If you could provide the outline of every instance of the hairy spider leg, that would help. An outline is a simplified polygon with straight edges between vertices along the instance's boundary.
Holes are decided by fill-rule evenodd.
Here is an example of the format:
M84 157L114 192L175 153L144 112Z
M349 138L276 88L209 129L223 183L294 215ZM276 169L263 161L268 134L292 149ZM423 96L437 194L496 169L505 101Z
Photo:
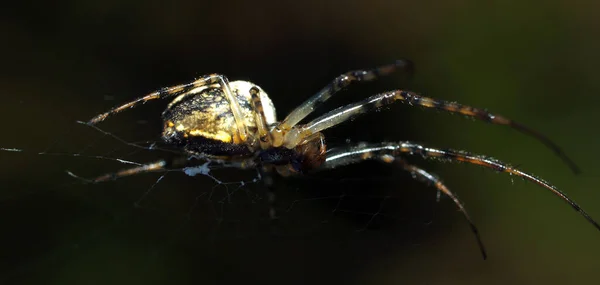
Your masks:
M399 69L410 70L412 66L412 62L405 60L397 60L395 63L381 66L370 70L359 70L347 72L339 76L317 93L308 99L301 105L296 108L282 121L278 125L276 129L285 131L290 129L311 113L324 102L330 98L337 92L354 82L367 81L372 81L382 76L388 75L398 70Z
M244 123L241 107L237 99L231 90L227 77L219 74L209 74L211 75L206 75L190 83L168 87L162 89L154 92L112 109L107 112L100 114L88 121L88 125L94 125L104 120L111 115L121 112L127 109L132 108L151 100L158 99L162 99L177 96L181 97L179 100L185 99L185 97L196 94L201 91L200 87L215 84L219 84L223 91L231 109L241 141L247 141L249 131L247 126Z
M496 125L505 125L510 127L535 138L540 141L549 148L567 164L574 173L580 173L579 167L563 152L559 146L543 135L533 130L513 121L499 115L493 114L485 110L472 107L453 102L425 97L409 91L395 90L375 95L359 102L338 108L329 112L298 128L292 129L286 136L286 145L292 145L302 140L303 137L322 130L332 127L358 115L366 113L380 108L385 105L389 105L398 101L413 106L418 106L446 111L452 113L457 113Z
M577 204L564 193L549 183L531 174L519 170L501 161L486 156L473 154L467 152L449 149L439 149L427 147L411 142L401 142L397 143L388 143L366 144L355 147L339 153L332 153L328 154L327 161L332 161L340 159L344 159L344 157L351 156L356 152L365 155L364 153L375 153L379 155L386 154L393 156L398 156L402 154L411 155L419 155L425 158L453 161L454 162L464 162L481 166L487 168L517 176L534 183L550 191L567 203L576 211L580 213L589 222L597 229L600 230L600 225L593 219Z
M166 167L167 163L165 160L160 160L155 162L146 164L139 166L125 169L112 173L105 174L90 180L89 182L96 183L114 180L124 177L144 173L152 172L167 171Z
M326 161L322 167L325 169L329 169L345 165L357 163L367 160L377 159L386 163L396 163L401 166L404 170L412 174L413 178L419 181L435 187L439 191L451 198L461 212L468 223L476 239L484 260L488 257L478 230L472 220L463 204L459 199L439 178L423 169L408 163L402 159L390 154L389 149L374 150L370 147L365 145L364 147L337 148L328 152Z
M126 177L144 173L157 172L163 172L180 171L192 176L193 176L209 169L203 170L202 167L212 160L204 160L198 157L204 164L190 163L190 157L178 157L168 161L164 159L149 163L133 167L120 170L119 171L105 174L92 179L82 179L92 183L96 183L110 181ZM211 167L210 169L221 168L229 168L248 169L255 168L256 164L252 158L247 158L245 159L233 160L229 161L221 160L214 160L214 161L218 166Z
M164 88L141 97L105 112L96 116L87 122L88 124L93 125L103 121L108 117L114 114L119 113L127 109L132 108L151 100L167 98L187 93L191 94L195 94L194 89L204 86L219 83L223 83L223 76L218 74L211 74L202 77L190 83L173 86Z
M258 169L264 185L267 189L267 200L269 207L269 216L270 220L277 220L276 201L276 197L274 185L274 179L273 170L272 166L268 165L259 165Z
M255 123L257 127L258 138L260 145L263 150L271 147L271 135L268 128L266 124L267 120L266 119L262 102L260 98L260 91L257 87L252 87L249 92L251 96L251 101L254 112L254 117Z
M244 118L242 114L242 109L237 98L233 94L230 88L229 82L227 77L220 75L219 77L221 81L221 85L229 104L231 110L235 120L239 134L241 140L245 142L247 141L249 132L248 127L244 122Z
M260 91L257 87L252 87L249 92L251 96L251 102L254 113L254 118L257 129L258 139L262 150L264 150L271 147L271 135L268 128L263 106L260 97ZM259 165L258 169L264 184L267 189L267 201L269 205L269 217L272 221L277 219L276 202L276 197L273 179L274 179L272 166L267 165Z

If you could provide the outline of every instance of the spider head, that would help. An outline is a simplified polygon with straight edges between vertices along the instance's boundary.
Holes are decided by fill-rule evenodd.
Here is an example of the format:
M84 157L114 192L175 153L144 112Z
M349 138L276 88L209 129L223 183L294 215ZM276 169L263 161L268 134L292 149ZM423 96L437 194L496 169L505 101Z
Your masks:
M320 133L316 133L305 140L300 144L294 148L290 149L285 147L275 147L263 150L258 152L256 158L260 164L270 164L275 166L280 174L284 176L288 176L292 174L302 173L306 173L321 166L325 162L326 154L326 147L323 135Z

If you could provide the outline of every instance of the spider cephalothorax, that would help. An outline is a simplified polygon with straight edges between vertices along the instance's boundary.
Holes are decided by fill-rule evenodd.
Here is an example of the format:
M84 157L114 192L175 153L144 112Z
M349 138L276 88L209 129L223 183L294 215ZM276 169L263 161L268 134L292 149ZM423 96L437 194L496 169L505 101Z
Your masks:
M245 81L229 82L225 76L216 74L204 76L190 83L162 89L115 108L90 120L88 124L92 125L101 122L111 115L154 99L175 97L163 113L164 127L162 137L165 142L181 149L189 156L204 158L227 166L243 168L258 168L267 176L274 168L281 176L333 168L366 160L376 160L386 163L395 163L414 177L433 186L451 198L466 218L475 234L484 258L486 254L477 230L460 201L436 176L414 165L408 163L401 157L414 155L431 158L470 163L518 176L544 187L568 203L600 231L600 226L573 201L551 184L500 161L488 157L450 149L437 149L410 142L361 143L334 148L326 151L324 136L321 132L356 116L396 102L457 113L493 124L509 126L539 140L551 149L569 165L574 172L579 172L578 168L561 150L558 146L544 136L511 120L484 110L456 103L425 97L410 91L395 90L372 96L362 101L333 110L306 123L300 124L303 119L340 90L357 81L370 81L399 69L407 67L408 61L401 61L369 70L352 71L341 75L290 113L281 121L277 121L275 109L267 94L255 84ZM144 172L165 171L168 164L164 160L98 177L94 181L98 182Z

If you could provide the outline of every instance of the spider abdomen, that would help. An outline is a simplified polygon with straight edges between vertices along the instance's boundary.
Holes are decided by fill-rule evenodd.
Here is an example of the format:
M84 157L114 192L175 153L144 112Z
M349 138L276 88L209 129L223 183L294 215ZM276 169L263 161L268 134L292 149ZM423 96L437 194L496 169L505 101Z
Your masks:
M250 130L256 130L254 111L251 104L250 88L258 86L245 81L230 82L230 87L236 104L230 103L222 87L213 85L200 87L178 97L171 102L163 113L163 128L162 139L167 143L184 147L186 151L196 154L219 155L250 155L251 153L246 140L239 130L240 125ZM261 89L261 98L267 124L274 124L276 120L275 115L275 110L271 101ZM238 108L237 111L241 118L236 118L233 108Z

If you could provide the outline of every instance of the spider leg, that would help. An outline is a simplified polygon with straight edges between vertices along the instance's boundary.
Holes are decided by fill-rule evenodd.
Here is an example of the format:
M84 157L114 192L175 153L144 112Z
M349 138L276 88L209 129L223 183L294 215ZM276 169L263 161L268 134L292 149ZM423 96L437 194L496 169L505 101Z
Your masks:
M145 103L151 100L167 98L187 93L191 94L195 94L194 89L204 86L219 83L224 84L226 79L221 75L215 74L211 74L202 77L190 83L167 87L156 91L112 109L107 112L98 115L87 122L91 125L96 124L104 120L108 117L114 114L119 113L127 109L132 108Z
M574 210L578 212L595 227L600 231L600 225L593 219L577 204L564 193L549 183L535 176L517 169L505 163L487 156L472 154L467 152L449 149L438 149L427 147L411 142L401 142L397 143L365 144L343 150L338 150L334 149L328 152L325 167L346 164L356 159L356 157L376 155L389 155L395 157L402 154L411 155L419 155L425 158L454 161L455 162L464 162L481 166L487 168L517 176L534 183L550 191L571 206Z
M196 93L192 91L199 87L212 84L220 83L222 76L217 74L213 74L204 76L190 83L167 87L156 91L112 109L107 112L98 115L87 122L91 125L96 124L104 120L109 116L137 106L151 100L162 99L187 93Z
M311 133L317 132L332 127L356 116L382 107L396 102L400 102L414 106L418 106L457 113L493 124L508 126L530 136L534 137L548 147L568 165L574 173L580 173L580 169L561 149L558 145L545 136L523 125L501 116L493 114L485 110L472 107L453 102L445 101L422 96L410 91L396 90L375 95L359 102L342 107L329 112L298 128L290 131L287 136L286 141L286 145L297 143L303 137Z
M208 174L211 169L222 168L234 168L247 169L254 168L255 164L252 159L248 159L233 161L224 161L214 160L218 166L208 168L208 164L213 160L203 160L205 164L196 164L190 165L190 157L181 157L168 160L160 160L150 163L137 165L133 167L120 170L116 172L105 174L92 179L82 178L70 172L67 173L72 176L91 183L96 183L109 181L144 173L155 172L160 172L181 171L188 175L193 176L197 174Z
M258 88L252 87L250 90L252 107L254 111L254 118L257 129L258 139L262 150L271 147L271 135L268 128L266 124L267 121L265 115L263 106L260 97L260 92Z
M463 204L459 199L439 178L423 169L413 165L409 164L404 160L389 154L387 150L375 151L368 151L362 152L358 149L354 148L353 149L339 150L334 150L329 154L325 164L324 163L323 168L334 168L338 166L361 162L361 161L373 159L378 159L386 163L391 163L395 162L401 166L406 171L412 174L414 178L431 186L433 186L439 191L451 198L461 212L468 223L478 243L482 255L485 260L487 258L487 254L478 230L469 215Z
M412 174L417 179L421 181L429 184L435 187L439 191L451 198L458 208L463 214L469 225L471 230L475 236L482 255L485 260L487 257L486 250L481 238L478 230L469 215L463 204L459 199L456 194L450 191L447 187L439 178L423 169L400 160L400 164L404 169ZM384 156L380 159L387 161L395 157L389 156Z
M330 98L337 92L354 82L365 81L372 81L382 76L388 75L399 69L410 69L412 64L406 60L397 60L395 63L382 66L369 70L359 70L347 72L339 76L321 90L292 111L284 120L279 123L276 129L285 130L289 130L299 122L315 110L317 107Z
M276 198L274 186L273 187L274 182L273 169L268 166L259 166L258 169L263 182L267 189L267 199L269 206L269 216L270 220L277 220L276 203Z
M92 183L96 183L114 180L125 177L143 173L165 171L169 171L165 168L168 163L164 160L160 160L158 161L125 169L112 173L105 174L92 179L88 179L82 178L70 172L66 172L72 176L83 180Z

